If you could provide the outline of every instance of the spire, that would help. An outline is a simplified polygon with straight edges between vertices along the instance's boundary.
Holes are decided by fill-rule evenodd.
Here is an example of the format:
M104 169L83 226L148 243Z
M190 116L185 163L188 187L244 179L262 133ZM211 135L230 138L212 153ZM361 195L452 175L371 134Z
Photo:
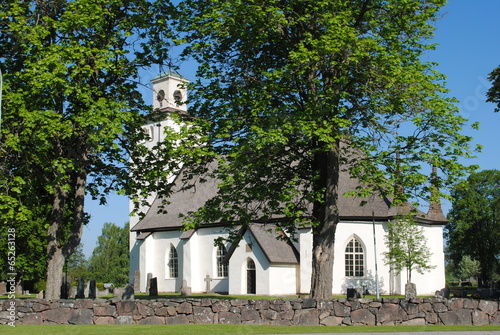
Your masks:
M431 180L431 197L429 209L427 215L428 218L434 221L442 221L446 222L447 220L443 213L441 205L439 199L439 190L437 186L437 168L434 164L432 167Z

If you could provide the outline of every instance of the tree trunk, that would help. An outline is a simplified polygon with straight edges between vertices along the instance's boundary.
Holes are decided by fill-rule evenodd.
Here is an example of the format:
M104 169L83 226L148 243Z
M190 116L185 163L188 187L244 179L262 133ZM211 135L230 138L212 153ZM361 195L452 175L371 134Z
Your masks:
M47 277L45 298L48 300L55 300L60 298L64 266L67 259L76 249L80 243L83 230L84 220L85 215L84 210L84 204L87 174L85 169L81 169L77 174L75 178L74 198L72 202L73 206L72 210L73 216L68 238L63 241L63 235L65 220L65 205L68 201L68 193L59 186L55 188L53 206L51 218L51 224L48 230L48 244L47 248L48 258ZM84 154L81 159L86 163L86 157Z
M313 213L316 224L313 229L312 270L311 291L310 293L312 298L320 300L330 299L332 295L334 252L335 231L339 220L338 207L338 186L340 162L339 145L324 152L315 153L314 166L320 173L320 177L316 185L316 190L323 190L324 194L324 201L320 202L314 203Z
M60 299L62 282L64 263L65 265L65 259L62 248L58 247L54 247L49 255L47 271L47 279L46 286L45 299L50 300L55 300Z
M47 251L48 257L47 274L47 278L45 296L46 300L55 300L60 298L60 293L62 282L62 274L65 261L61 244L62 234L63 230L64 212L65 203L67 198L67 194L61 186L56 186L54 192L54 198L51 217L51 223L48 232L47 239L48 237Z

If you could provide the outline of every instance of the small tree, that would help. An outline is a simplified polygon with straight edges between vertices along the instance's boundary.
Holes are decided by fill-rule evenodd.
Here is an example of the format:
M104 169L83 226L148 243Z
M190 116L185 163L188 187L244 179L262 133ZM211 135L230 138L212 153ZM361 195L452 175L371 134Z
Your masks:
M103 225L101 236L98 237L97 245L92 254L89 267L94 280L112 283L116 286L121 286L127 284L129 278L128 274L129 268L129 226L128 222L124 227L119 227L112 223L107 222Z
M69 277L73 280L77 280L80 278L84 278L89 279L88 274L89 276L89 261L85 256L83 252L83 244L80 243L75 252L69 257L66 265L67 269L66 272Z
M414 219L410 217L401 217L398 219L389 223L388 230L385 241L388 251L384 253L386 265L389 265L398 274L404 269L406 269L407 279L407 283L411 283L413 269L422 274L435 267L429 264L431 254L427 246L427 240L423 234L422 228L418 226Z
M476 278L480 271L480 266L479 261L475 260L472 259L469 255L465 255L460 261L457 266L456 269L456 273L459 279L461 285L463 280L467 280L472 277Z

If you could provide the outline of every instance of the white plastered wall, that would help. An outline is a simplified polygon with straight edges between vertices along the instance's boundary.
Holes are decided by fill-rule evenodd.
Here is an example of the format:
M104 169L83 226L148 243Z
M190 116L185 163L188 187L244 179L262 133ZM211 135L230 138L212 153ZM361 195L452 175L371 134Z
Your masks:
M371 294L376 294L376 278L375 263L377 261L379 294L404 294L404 288L406 281L406 274L402 273L398 275L390 271L390 267L386 265L383 254L386 250L385 239L387 231L387 222L375 222L375 243L374 238L373 224L366 222L339 222L336 234L335 245L335 259L333 275L333 294L345 294L348 287L366 287ZM432 254L430 263L435 265L434 269L422 275L413 270L412 274L412 280L417 286L417 294L422 295L433 295L435 291L444 287L444 260L442 226L427 226L423 225L424 235L427 239L427 244ZM365 254L365 277L345 277L345 248L351 237L355 237L362 243ZM377 253L375 258L375 244Z

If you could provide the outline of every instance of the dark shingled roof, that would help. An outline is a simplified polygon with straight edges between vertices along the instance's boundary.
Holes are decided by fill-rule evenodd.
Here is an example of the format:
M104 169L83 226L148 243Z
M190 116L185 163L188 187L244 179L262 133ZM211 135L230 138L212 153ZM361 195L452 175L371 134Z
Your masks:
M248 227L250 232L251 232L270 263L274 263L299 264L299 254L291 242L281 233L275 231L276 225L270 224L254 224ZM278 239L279 235L280 235L286 239Z
M168 204L162 209L162 199L156 198L143 219L130 230L134 231L148 231L179 230L183 225L183 220L182 216L189 212L193 212L205 204L206 201L216 195L218 187L218 180L210 179L203 183L197 181L194 187L188 190L176 191L172 195L168 200ZM387 220L393 218L402 210L406 211L412 206L408 205L400 207L391 207L391 202L389 198L379 196L379 194L374 194L367 198L351 197L339 196L338 207L341 221L351 220L356 221L371 221L373 217L376 220ZM351 178L347 171L341 171L339 181L339 194L344 194L350 191L355 190L359 183L357 179ZM428 215L418 210L416 216L420 222L428 224L444 224L446 220L443 215L439 216L433 212ZM181 190L182 176L182 170L175 182L177 185L177 190Z

